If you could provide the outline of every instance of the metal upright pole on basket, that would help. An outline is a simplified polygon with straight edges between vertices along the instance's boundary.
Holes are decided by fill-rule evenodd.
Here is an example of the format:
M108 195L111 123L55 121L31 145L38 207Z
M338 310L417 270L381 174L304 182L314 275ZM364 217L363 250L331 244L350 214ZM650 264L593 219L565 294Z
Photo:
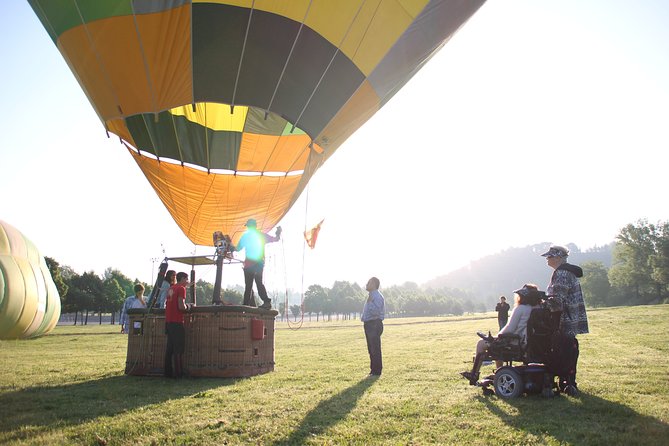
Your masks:
M157 300L157 296L160 290L160 288L164 280L167 270L168 266L167 257L162 262L159 268L159 272L157 277L149 299L148 307L149 311L154 307Z

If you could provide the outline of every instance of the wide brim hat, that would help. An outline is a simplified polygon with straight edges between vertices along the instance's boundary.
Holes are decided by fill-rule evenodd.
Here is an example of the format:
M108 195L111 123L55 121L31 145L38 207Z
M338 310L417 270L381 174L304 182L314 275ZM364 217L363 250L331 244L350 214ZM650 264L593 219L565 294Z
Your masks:
M539 290L535 286L531 286L528 284L526 284L521 288L513 292L517 294L527 303L533 305L537 304L541 299L545 298L545 292Z

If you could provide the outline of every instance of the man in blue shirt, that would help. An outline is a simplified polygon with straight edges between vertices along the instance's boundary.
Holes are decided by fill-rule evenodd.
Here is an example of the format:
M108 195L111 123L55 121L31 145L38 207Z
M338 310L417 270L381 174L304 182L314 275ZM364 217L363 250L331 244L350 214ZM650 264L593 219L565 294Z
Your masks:
M385 313L385 303L384 298L379 290L380 282L378 278L372 276L366 284L366 289L369 294L364 306L361 319L364 324L364 328L370 360L370 376L380 376L382 371L382 363L381 336L383 332L383 321Z
M255 219L249 219L246 224L247 229L242 236L235 250L238 251L245 249L245 257L243 269L245 278L244 305L252 306L256 306L255 300L252 294L252 286L255 281L259 296L264 301L260 308L267 309L271 309L271 299L268 297L266 289L263 283L263 275L265 256L265 244L269 242L274 242L280 240L281 230L281 226L277 227L276 236L272 236L262 232L257 229L257 223Z

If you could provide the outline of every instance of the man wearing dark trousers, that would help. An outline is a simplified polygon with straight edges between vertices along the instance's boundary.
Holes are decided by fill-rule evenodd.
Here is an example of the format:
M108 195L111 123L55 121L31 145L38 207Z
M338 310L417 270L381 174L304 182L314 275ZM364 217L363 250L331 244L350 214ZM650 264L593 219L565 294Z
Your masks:
M190 310L190 304L185 304L186 292L186 287L188 283L188 274L184 272L179 272L176 276L177 283L171 286L167 293L165 304L165 331L167 336L164 369L164 376L171 378L182 378L183 370L182 360L185 349L185 341L184 314Z
M384 308L385 306L384 298L379 290L380 282L378 278L372 276L365 287L369 294L364 306L361 319L364 324L364 328L370 360L370 376L380 376L382 372L382 361L381 338L383 331Z
M249 219L246 224L247 229L242 236L235 250L238 251L245 249L245 257L243 269L244 273L245 283L244 299L243 304L249 306L256 306L255 300L252 289L253 284L255 281L258 293L263 302L260 308L267 309L271 309L271 300L268 296L266 289L263 283L263 274L265 258L265 247L266 243L274 242L280 240L281 232L281 226L277 227L276 235L272 236L262 232L257 229L257 223L255 219Z
M570 346L573 366L567 376L560 376L560 380L566 394L574 396L578 394L576 379L576 373L579 350L578 342L576 335L589 333L589 328L584 299L579 279L584 276L582 268L567 262L569 250L563 246L553 245L548 251L542 254L546 259L547 265L554 270L546 291L549 305L552 310L561 312L560 317L560 333L569 338L565 345Z
M498 323L500 331L507 323L509 314L510 306L506 301L505 296L500 296L500 300L497 304L495 310L498 314Z

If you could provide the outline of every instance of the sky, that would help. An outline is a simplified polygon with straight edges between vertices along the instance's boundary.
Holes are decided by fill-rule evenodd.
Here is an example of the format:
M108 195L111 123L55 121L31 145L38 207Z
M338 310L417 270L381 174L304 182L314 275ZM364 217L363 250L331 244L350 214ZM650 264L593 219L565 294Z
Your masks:
M339 148L317 174L281 223L283 241L268 246L265 278L269 290L303 290L315 283L330 287L336 279L364 284L370 276L380 277L382 287L412 282L420 284L502 250L544 242L573 243L583 250L612 242L623 226L647 218L650 222L667 221L667 169L669 157L669 3L662 0L489 0L404 88ZM41 253L81 273L116 268L131 278L151 283L163 257L212 254L214 248L191 245L173 220L117 137L107 138L104 128L62 57L26 1L12 0L0 3L0 61L0 98L6 109L0 127L0 219L18 229L35 244ZM304 248L302 231L325 219L315 249ZM240 265L225 265L223 273L224 287L244 282ZM197 269L198 277L213 283L216 271L209 267Z

